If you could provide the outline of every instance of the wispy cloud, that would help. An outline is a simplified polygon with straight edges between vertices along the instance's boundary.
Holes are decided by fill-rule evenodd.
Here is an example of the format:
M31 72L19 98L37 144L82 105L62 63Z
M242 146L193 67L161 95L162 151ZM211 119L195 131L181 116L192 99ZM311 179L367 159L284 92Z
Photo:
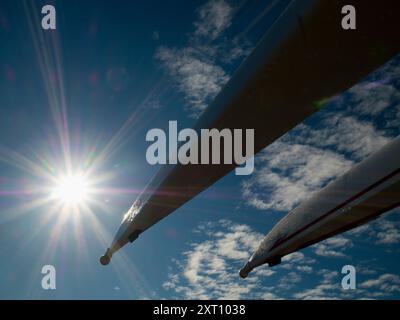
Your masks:
M196 29L194 35L198 37L204 37L208 39L214 40L224 31L231 25L231 21L233 17L233 9L226 1L222 0L214 0L207 3L199 9L199 18L194 24Z
M242 191L245 199L248 204L258 209L270 209L282 211L288 211L305 199L309 197L330 181L346 172L352 166L353 162L341 155L328 150L324 150L311 146L295 143L291 143L279 141L270 146L261 154L256 159L257 169L251 178L244 182Z
M397 292L400 292L400 276L394 274L390 274L386 273L386 274L381 275L377 278L368 280L360 284L360 288L369 289L369 296L374 297L380 297L389 296Z
M400 243L400 233L399 228L400 224L398 223L393 222L385 220L380 220L377 225L380 230L376 233L377 240L377 244L396 244Z
M168 280L162 285L165 289L175 292L176 297L194 299L280 299L280 295L298 285L303 279L303 275L307 275L313 272L313 266L316 261L300 252L296 252L284 257L281 265L273 269L267 267L254 270L251 276L245 280L239 278L238 272L250 255L257 247L263 236L247 225L238 224L228 220L222 220L202 224L193 231L197 236L206 237L207 240L192 243L190 250L183 253L183 259L173 261L175 271L169 273ZM274 277L277 273L281 275L270 282L274 285L266 285L261 281Z
M343 258L347 257L344 251L348 248L352 247L353 245L352 241L342 235L338 235L338 236L328 239L313 246L313 249L316 255L326 257Z
M172 290L180 297L192 299L230 299L253 298L277 298L274 292L270 292L258 282L259 277L269 277L275 273L272 269L259 269L249 281L242 281L238 275L238 271L244 262L256 248L259 242L263 238L261 234L252 230L248 225L236 224L227 220L221 220L214 223L203 224L194 231L198 234L207 235L207 240L193 243L190 250L184 253L184 259L179 261L174 262L180 273L171 273L168 280L163 285L165 289Z
M400 55L398 55L369 76L366 80L356 85L341 97L339 101L347 111L357 115L366 116L381 116L387 112L391 113L389 109L393 110L400 107L400 92L397 83L400 79L400 64L399 66ZM390 117L386 118L390 123Z
M385 109L393 106L393 104L399 104L400 100L400 93L398 89L391 84L380 82L374 83L368 82L364 82L355 86L348 91L349 98L346 100L346 104L350 105L353 112L362 115L370 115L374 116L378 115L384 111Z
M170 75L172 75L177 83L178 87L181 92L185 93L186 99L195 115L202 111L207 107L207 103L219 92L224 84L228 81L229 77L226 72L212 61L203 57L204 54L190 48L186 48L182 50L160 47L156 55Z
M371 242L379 245L388 246L400 243L400 222L396 219L390 219L395 215L399 216L399 209L394 209L386 214L382 217L376 220L351 231L347 232L347 235L357 238L361 237L365 239L366 238Z
M337 261L338 256L350 256L348 251L353 247L353 241L350 237L338 236L327 240L303 252L295 252L284 257L281 264L271 269L266 266L255 269L249 278L243 280L238 277L238 270L258 245L262 235L246 224L238 224L228 220L220 220L215 222L202 223L194 230L194 234L198 240L190 244L190 249L183 253L182 259L173 260L173 267L169 268L168 280L164 282L163 288L174 293L174 298L199 299L280 299L285 298L308 299L372 299L382 297L391 297L398 293L399 283L399 277L386 271L381 266L374 270L372 261L359 261L355 264L358 284L355 290L344 290L341 286L342 275L340 270L322 267L318 258L322 255L330 262Z
M296 286L297 284L301 282L302 278L302 277L299 273L291 271L286 274L285 277L280 278L277 287L278 290L289 290Z
M400 105L387 116L386 125L387 128L399 128L400 126Z
M300 291L293 294L293 297L297 299L313 300L354 299L367 299L390 298L400 292L400 277L397 275L389 273L385 273L381 275L369 278L370 279L364 281L357 285L355 290L344 290L341 286L341 276L338 272L327 269L323 269L318 272L318 276L322 278L319 283L313 288Z
M330 112L321 117L319 125L312 127L305 125L301 125L294 130L291 135L295 141L324 149L330 148L336 152L347 155L358 160L363 159L389 142L391 138L386 136L384 132L376 129L371 122L357 119L356 117L347 115L341 112L331 113Z
M243 183L242 194L247 204L261 210L271 209L281 211L289 211L333 180L339 177L349 170L352 166L383 146L391 140L385 133L375 129L371 123L338 113L334 114L329 113L322 117L320 128L312 128L308 125L302 124L257 155L255 159L256 167L255 173Z
M230 77L229 73L224 66L228 65L244 57L249 54L251 50L251 46L248 41L244 40L239 42L235 39L228 39L222 36L226 30L230 27L234 14L234 9L227 1L221 0L211 0L198 9L198 17L194 24L194 31L188 35L187 45L179 48L159 47L155 55L156 59L160 61L164 69L172 78L175 82L179 91L184 94L187 105L191 115L196 117L200 115L229 79Z
M312 289L307 289L296 293L292 296L297 299L310 300L319 300L334 299L338 299L338 291L340 291L340 285L339 276L338 272L325 269L318 271L317 275L322 278L321 282Z

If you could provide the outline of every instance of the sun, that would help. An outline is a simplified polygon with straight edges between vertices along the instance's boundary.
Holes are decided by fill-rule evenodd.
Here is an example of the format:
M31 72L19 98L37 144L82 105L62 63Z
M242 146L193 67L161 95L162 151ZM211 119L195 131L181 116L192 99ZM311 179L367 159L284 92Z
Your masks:
M89 181L84 175L80 174L69 174L71 175L61 176L58 180L52 194L53 198L58 200L65 205L79 205L84 203L87 199L89 192Z

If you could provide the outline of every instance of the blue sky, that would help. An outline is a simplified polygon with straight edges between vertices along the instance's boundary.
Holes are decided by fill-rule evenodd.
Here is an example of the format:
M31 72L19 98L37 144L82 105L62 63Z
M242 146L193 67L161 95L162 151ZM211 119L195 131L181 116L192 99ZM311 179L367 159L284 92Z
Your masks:
M374 298L398 299L400 295L399 259L400 227L399 208L376 221L286 257L281 265L275 268L262 267L246 280L239 279L238 271L270 228L291 209L399 134L400 118L400 56L396 57L348 91L334 98L320 111L256 156L254 174L248 177L229 175L146 232L132 245L128 245L114 257L111 265L105 268L98 262L127 209L158 168L146 164L146 131L156 127L167 128L169 120L177 120L180 128L191 127L207 105L219 91L289 1L73 1L24 1L0 2L0 113L0 255L0 299L66 299L237 298L241 299ZM95 191L85 209L76 214L70 213L48 198L54 180L68 168L68 158L74 171L90 171ZM40 8L53 2L57 10L57 32L43 32L40 27ZM357 272L357 290L341 291L341 267L347 264L355 265ZM57 290L44 291L41 287L41 267L49 263L57 269Z

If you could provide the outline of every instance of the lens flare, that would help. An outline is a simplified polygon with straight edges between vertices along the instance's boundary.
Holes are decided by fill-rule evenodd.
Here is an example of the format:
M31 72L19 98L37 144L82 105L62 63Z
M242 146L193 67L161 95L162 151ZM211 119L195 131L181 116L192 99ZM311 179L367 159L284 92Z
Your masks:
M53 198L58 200L62 202L63 204L68 205L78 205L83 203L87 199L89 191L89 184L85 176L79 174L74 175L70 175L66 176L60 178L53 192Z

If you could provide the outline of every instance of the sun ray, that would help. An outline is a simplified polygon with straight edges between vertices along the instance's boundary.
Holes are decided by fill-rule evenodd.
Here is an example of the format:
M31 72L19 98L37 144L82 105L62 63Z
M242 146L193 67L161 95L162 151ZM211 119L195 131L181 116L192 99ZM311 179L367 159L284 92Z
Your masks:
M137 270L133 262L122 252L120 253L112 265L119 280L119 284L127 293L131 298L137 297L138 293L140 293L142 298L143 296L151 298L152 291L144 279ZM94 214L89 214L90 221L93 226L92 231L93 229L98 240L103 246L107 246L112 238L112 237L107 231Z
M35 27L40 23L40 17L36 9L35 1L24 1L24 7L45 91L48 106L53 124L50 135L43 137L41 143L46 145L47 151L32 145L22 154L16 150L0 145L0 161L12 166L28 174L26 178L29 182L29 189L19 188L0 191L0 196L9 197L26 197L23 204L2 212L0 223L7 223L13 219L19 219L29 213L33 213L38 222L22 243L20 252L36 239L43 240L38 236L48 231L47 242L37 255L32 264L36 271L41 268L44 262L60 256L58 251L63 248L65 237L71 241L68 245L77 247L76 258L79 262L89 263L88 239L94 234L101 246L106 247L112 238L98 216L105 213L111 214L114 210L104 201L106 195L138 195L141 190L104 187L115 176L102 168L110 158L135 135L157 116L139 105L108 141L92 139L79 150L73 150L71 124L68 117L68 104L64 79L64 71L62 61L62 46L59 32L43 33ZM125 257L121 257L115 265L121 285L133 297L134 292L132 288L136 288L146 296L150 296L151 292L133 264ZM28 292L40 295L34 286L41 274L35 272ZM135 285L130 287L126 279Z

